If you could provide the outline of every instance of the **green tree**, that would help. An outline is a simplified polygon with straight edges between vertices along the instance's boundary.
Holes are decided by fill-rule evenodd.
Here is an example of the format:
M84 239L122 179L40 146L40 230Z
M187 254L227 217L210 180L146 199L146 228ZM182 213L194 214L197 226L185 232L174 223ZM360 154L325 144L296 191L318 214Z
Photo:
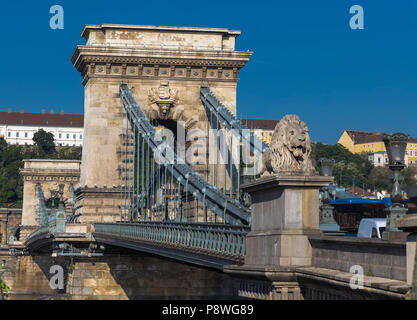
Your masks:
M319 143L315 143L312 147L312 158L317 165L319 160L322 157L335 159L333 174L335 178L335 182L345 187L353 186L352 184L358 185L362 187L363 185L367 188L372 188L372 187L367 178L373 167L373 166L369 161L366 154L354 154L340 144L330 145Z
M24 159L45 158L53 158L79 160L81 159L81 147L63 147L58 154L56 153L47 153L52 151L45 151L37 145L30 146L28 145L9 145L5 143L4 139L0 138L0 205L6 206L21 207L23 198L23 181L19 171L24 166L23 161Z
M40 129L34 134L33 139L33 140L38 148L39 153L39 157L42 158L54 156L56 153L55 145L54 140L54 135L51 133L47 132L42 129Z
M376 189L381 190L391 190L392 186L392 179L393 175L391 170L389 168L385 167L376 167L374 168L373 168L369 175L369 179L370 183L374 185Z
M401 175L402 175L404 179L403 182L403 187L407 187L405 186L416 184L417 181L416 176L416 172L415 168L409 167L407 167L401 171Z
M2 152L8 145L6 141L3 137L0 137L0 152Z
M82 152L82 147L75 146L69 147L71 146L62 146L64 147L60 147L58 151L58 159L78 160L81 160Z
M333 173L335 178L335 182L345 187L349 187L354 184L360 187L365 186L365 189L385 190L390 191L392 188L392 182L393 172L387 167L374 167L368 159L368 154L364 152L358 154L354 154L340 144L332 145L326 145L321 143L317 143L312 145L312 158L317 164L320 157L333 158L335 162ZM416 183L416 170L410 167L400 171L403 178L402 187L404 188L408 185Z

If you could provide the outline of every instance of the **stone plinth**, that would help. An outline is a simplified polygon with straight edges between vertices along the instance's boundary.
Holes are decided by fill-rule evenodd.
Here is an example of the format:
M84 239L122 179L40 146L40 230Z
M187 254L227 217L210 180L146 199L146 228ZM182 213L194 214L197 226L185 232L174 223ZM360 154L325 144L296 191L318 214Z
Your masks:
M333 181L333 177L311 176L274 175L269 177L263 178L242 186L243 191L250 193L252 200L252 229L246 238L246 254L244 266L225 266L225 272L234 275L237 279L239 296L250 298L278 300L298 300L303 299L294 268L301 266L310 266L312 262L312 249L308 236L321 234L319 227L319 189Z
M245 265L280 266L298 266L311 264L311 247L308 240L308 235L319 234L319 189L333 181L333 177L311 176L284 176L274 175L243 186L243 190L251 194L252 200L252 231L248 234L246 242L247 250L245 261Z

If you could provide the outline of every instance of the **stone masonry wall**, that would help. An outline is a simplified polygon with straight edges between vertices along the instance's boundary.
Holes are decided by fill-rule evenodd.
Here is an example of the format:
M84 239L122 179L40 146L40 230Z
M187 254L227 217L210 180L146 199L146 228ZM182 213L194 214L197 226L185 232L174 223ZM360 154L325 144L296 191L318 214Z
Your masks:
M217 271L210 270L155 257L143 255L120 255L116 254L108 257L80 261L75 263L75 268L69 276L67 292L72 295L72 299L117 299L129 300L146 299L231 299L233 295L233 280L227 275Z
M407 264L406 263L406 246L405 242L393 241L389 241L378 239L369 239L338 237L310 237L310 242L313 249L313 261L312 266L317 267L338 270L346 272L350 272L350 268L354 265L358 265L362 267L365 275L393 279L402 281L406 281Z
M63 299L86 300L105 300L164 299L229 299L233 297L233 281L231 277L218 271L201 268L161 258L136 253L132 254L110 254L103 257L91 258L75 258L63 257L53 258L50 254L29 256L30 255L12 256L6 251L1 251L0 256L0 263L7 265L7 270L3 271L1 276L10 288L10 294L9 299ZM65 288L61 290L52 290L49 281L53 275L49 273L52 265L61 265L64 270Z

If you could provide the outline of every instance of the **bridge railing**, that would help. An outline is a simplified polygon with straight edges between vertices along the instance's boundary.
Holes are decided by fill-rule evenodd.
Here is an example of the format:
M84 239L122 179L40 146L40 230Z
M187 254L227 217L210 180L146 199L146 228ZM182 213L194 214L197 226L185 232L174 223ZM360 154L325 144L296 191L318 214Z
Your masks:
M137 222L135 223L95 223L95 233L119 237L129 239L136 241L148 241L155 245L159 244L171 247L176 247L180 249L195 250L204 254L222 256L236 260L240 260L244 258L246 250L245 245L246 236L250 229L250 227L229 225L217 224L180 223L170 222Z
M49 236L50 230L50 228L47 224L46 226L40 227L33 232L26 238L25 243L26 246L31 243L34 239L39 238L44 238L48 236Z

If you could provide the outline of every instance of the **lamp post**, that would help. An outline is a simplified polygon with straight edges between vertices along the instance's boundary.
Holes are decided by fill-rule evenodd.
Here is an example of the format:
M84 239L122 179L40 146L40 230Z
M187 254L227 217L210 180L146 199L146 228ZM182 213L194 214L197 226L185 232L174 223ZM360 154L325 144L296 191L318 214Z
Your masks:
M323 195L321 199L320 210L320 230L325 231L340 231L340 227L334 219L334 209L330 202L329 187L327 186L323 188L322 187ZM323 176L332 176L333 167L335 162L334 159L321 158L319 159L320 173Z
M395 221L407 213L407 210L401 202L402 198L401 185L401 180L400 171L404 169L405 165L405 153L408 141L410 137L409 135L401 133L395 133L390 135L384 134L382 138L386 148L389 160L389 167L393 172L393 185L391 195L391 199L392 203L391 207L386 209L387 213L387 217L386 230L389 232L399 232L400 230L395 227Z
M52 189L50 190L52 203L52 208L55 208L55 199L57 195L57 190Z
M58 209L64 209L64 205L63 198L64 189L65 185L64 184L60 184L59 187L59 191L58 191L60 196L59 201L59 205Z

